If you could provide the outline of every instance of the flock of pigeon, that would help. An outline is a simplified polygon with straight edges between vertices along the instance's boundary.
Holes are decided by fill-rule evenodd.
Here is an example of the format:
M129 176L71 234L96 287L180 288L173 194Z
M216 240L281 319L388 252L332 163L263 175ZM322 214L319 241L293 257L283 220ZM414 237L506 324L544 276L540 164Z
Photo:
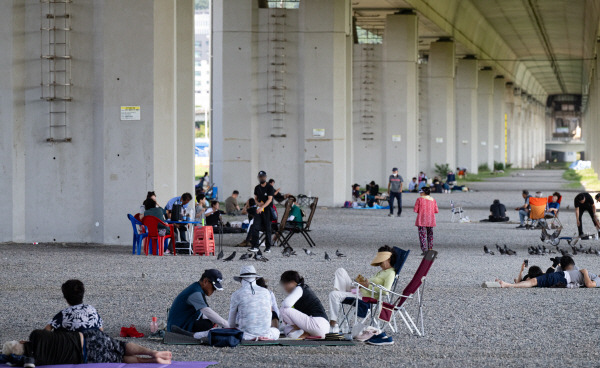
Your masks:
M563 256L570 256L580 254L589 254L600 255L599 251L590 247L586 249L580 244L579 249L575 246L570 246L572 253L567 250L562 249L555 245L556 249L557 250L549 249L542 245L532 246L528 247L528 255L535 255L560 254ZM508 248L506 244L502 247L495 243L495 246L500 255L517 255L517 252L509 248ZM484 244L483 249L485 254L495 255L495 252L491 250Z
M268 260L259 249L256 253L245 253L240 256L238 260L248 260L253 258L257 261L267 262ZM235 250L230 256L225 258L222 249L217 256L217 259L225 262L234 261L237 253ZM296 256L297 254L292 247L286 246L282 251L282 255L285 257ZM312 250L303 248L305 254L311 257L317 255ZM337 249L335 253L338 259L347 257ZM331 261L331 258L326 251L324 257L325 261Z

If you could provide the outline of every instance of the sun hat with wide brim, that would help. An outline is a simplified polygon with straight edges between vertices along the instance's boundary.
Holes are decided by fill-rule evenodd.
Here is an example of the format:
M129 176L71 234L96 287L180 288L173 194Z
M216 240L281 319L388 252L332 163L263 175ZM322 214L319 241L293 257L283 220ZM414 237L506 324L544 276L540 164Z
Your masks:
M249 279L251 278L256 279L261 277L261 276L257 274L255 268L251 265L246 265L248 266L243 266L240 271L240 275L238 276L233 276L234 280L240 282L244 279Z
M378 266L383 262L390 259L392 255L392 252L385 251L383 252L378 252L377 254L371 263L372 266Z

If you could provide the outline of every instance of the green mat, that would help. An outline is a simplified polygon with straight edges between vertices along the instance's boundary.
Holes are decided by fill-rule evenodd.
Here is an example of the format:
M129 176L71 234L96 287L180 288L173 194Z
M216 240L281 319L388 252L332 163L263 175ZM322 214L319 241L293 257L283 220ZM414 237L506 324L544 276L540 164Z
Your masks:
M176 333L170 332L165 332L165 337L164 335L163 343L169 345L202 345L201 341L194 338L194 337Z

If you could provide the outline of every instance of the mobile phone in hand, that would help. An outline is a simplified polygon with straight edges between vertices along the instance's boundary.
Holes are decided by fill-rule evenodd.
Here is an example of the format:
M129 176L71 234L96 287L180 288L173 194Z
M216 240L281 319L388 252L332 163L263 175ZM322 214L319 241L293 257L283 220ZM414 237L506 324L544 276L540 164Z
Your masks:
M525 267L528 267L528 259L525 259L524 262Z

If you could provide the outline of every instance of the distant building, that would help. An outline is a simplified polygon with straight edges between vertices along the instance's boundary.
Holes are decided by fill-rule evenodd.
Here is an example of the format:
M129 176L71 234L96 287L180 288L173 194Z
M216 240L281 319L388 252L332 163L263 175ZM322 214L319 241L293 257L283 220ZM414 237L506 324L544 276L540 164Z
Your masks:
M210 104L210 32L211 28L210 19L210 12L204 9L196 11L195 16L195 105L204 108L208 108Z

